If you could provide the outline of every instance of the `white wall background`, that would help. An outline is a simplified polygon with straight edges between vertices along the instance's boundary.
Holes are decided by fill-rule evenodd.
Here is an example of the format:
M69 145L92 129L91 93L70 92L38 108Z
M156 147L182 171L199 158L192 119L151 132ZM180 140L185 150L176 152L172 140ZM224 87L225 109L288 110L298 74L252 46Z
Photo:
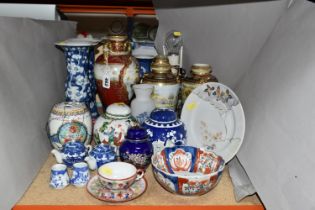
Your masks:
M51 147L45 129L50 110L54 103L62 101L64 96L65 66L65 60L62 52L55 48L54 43L67 38L75 36L76 24L72 22L38 21L27 19L18 18L0 17L0 120L0 132L1 136L0 141L0 158L1 162L0 177L0 210L7 210L11 208L23 194L48 156Z
M0 3L0 16L13 17L31 18L35 19L48 20L59 20L60 18L56 10L56 5L42 4L16 4Z
M254 59L270 34L282 13L286 9L288 2L286 0L246 3L229 4L229 1L207 1L200 0L192 1L162 0L153 0L159 21L159 26L156 43L161 53L162 45L166 33L171 30L175 29L183 32L184 42L184 67L188 72L193 63L208 63L212 65L214 73L220 81L234 88L247 70L248 70ZM221 6L220 2L227 2ZM218 6L213 4L219 2Z

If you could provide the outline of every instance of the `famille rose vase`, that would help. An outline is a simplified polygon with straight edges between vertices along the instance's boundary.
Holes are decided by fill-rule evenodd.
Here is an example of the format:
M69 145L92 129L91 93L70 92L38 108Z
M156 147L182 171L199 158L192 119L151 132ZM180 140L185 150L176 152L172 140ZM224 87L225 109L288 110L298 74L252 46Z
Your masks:
M140 127L132 127L128 129L127 134L125 137L125 141L122 144L119 149L120 157L121 160L132 164L138 168L143 169L147 168L150 165L151 161L151 157L153 153L153 148L152 144L147 135L147 134L146 130Z
M84 103L76 102L63 102L54 105L51 111L47 125L47 133L53 147L56 149L60 150L65 143L73 140L81 142L88 146L91 139L92 129L92 121L90 113L88 109Z
M67 76L65 86L65 91L66 101L84 102L90 110L92 118L95 119L98 117L97 107L95 101L96 88L96 84L93 72L94 64L94 48L99 42L95 40L83 39L76 38L78 39L69 39L65 41L56 43L64 52L66 60L67 70Z
M103 106L108 106L113 103L122 102L126 104L130 104L130 100L133 95L132 85L138 82L139 78L138 67L136 59L131 55L131 46L127 36L121 35L113 35L115 36L110 36L103 47L104 53L97 57L95 67L95 75L97 86L97 90L101 100Z
M94 139L97 144L101 143L108 144L114 146L118 155L119 150L119 146L123 143L126 134L129 127L138 125L138 123L131 115L131 111L128 105L121 103L114 103L107 107L105 114L101 115L96 121L94 127Z
M170 147L182 145L186 145L186 129L184 125L181 121L176 118L176 112L171 109L163 109L159 108L161 109L156 109L151 112L150 118L145 121L142 125L147 131L149 138L153 144L154 152L155 153L160 151L166 147Z

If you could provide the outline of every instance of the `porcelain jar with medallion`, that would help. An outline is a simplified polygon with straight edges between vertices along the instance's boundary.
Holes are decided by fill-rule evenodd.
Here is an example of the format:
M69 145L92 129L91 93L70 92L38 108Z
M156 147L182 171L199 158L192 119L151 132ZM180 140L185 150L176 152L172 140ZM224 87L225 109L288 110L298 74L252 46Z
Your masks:
M147 131L149 138L153 144L154 152L155 153L160 151L166 147L171 147L176 145L178 146L186 144L186 129L184 125L181 121L176 118L176 112L171 109L155 109L150 113L150 118L145 121L142 125Z
M94 147L89 153L85 160L88 164L90 169L93 170L95 170L101 166L105 164L116 160L117 158L116 152L114 147L110 145L101 143L102 144L95 145Z
M92 148L91 145L85 145L81 142L77 141L70 141L66 143L65 143L60 151L56 149L54 149L50 152L55 156L57 162L59 163L63 163L69 167L71 167L76 163L83 162L86 155L90 152Z
M139 81L139 72L137 62L135 58L131 54L131 45L129 41L127 36L121 35L113 35L115 36L110 36L103 47L103 53L96 58L95 71L95 75L97 86L97 91L99 95L102 102L103 106L107 106L113 103L122 102L126 104L130 104L130 101L133 95L132 85Z
M151 157L153 153L153 148L152 144L147 135L147 133L145 129L140 127L132 127L128 129L127 134L125 137L125 141L122 144L119 149L120 151L120 158L122 161L130 163L134 165L138 168L143 169L147 168L150 165L151 161Z
M56 149L60 150L65 143L72 140L79 141L86 145L90 143L91 138L92 128L92 121L90 113L88 109L84 103L76 102L63 102L54 105L51 111L47 125L47 134L51 142L52 146Z
M94 47L98 44L99 40L92 39L78 38L75 38L56 43L56 45L63 50L66 59L67 71L67 76L65 86L65 91L66 101L84 102L89 109L91 113L92 118L95 119L99 116L96 105L95 101L96 91L96 84L93 72L94 66Z
M202 84L209 82L218 82L218 79L213 75L212 74L212 67L208 64L195 63L197 64L193 64L191 68L191 77L187 77L182 80L182 84L181 97L182 103L183 105L185 101L188 96L192 91L194 89Z
M155 103L156 108L169 108L175 110L177 105L178 95L180 85L176 77L172 74L171 70L171 66L169 63L168 58L164 56L159 55L155 57L151 66L152 72L144 77L142 83L148 84L152 84L154 87L152 97Z
M129 127L138 125L138 123L131 115L131 111L128 105L121 103L114 103L107 107L105 114L101 115L96 121L94 127L94 139L97 144L101 143L108 144L114 146L117 153L118 153L119 146L123 143L126 134Z

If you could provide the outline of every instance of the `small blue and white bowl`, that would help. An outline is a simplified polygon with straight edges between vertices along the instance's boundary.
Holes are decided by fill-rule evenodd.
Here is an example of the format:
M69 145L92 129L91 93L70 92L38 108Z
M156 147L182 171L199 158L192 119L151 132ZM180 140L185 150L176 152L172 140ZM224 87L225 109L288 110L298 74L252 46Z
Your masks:
M153 145L154 153L161 151L163 148L168 147L184 145L186 144L186 130L183 122L177 119L175 111L171 109L159 108L152 111L150 115L150 118L145 121L142 126L146 129L149 137Z

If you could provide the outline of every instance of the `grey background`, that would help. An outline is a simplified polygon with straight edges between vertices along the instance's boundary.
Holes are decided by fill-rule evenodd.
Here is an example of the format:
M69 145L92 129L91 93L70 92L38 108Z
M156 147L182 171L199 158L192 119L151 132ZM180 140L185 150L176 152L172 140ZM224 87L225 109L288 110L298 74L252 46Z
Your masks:
M51 147L48 139L46 135L46 124L50 110L55 102L63 101L64 93L64 85L66 69L63 53L54 47L54 42L62 40L75 35L76 24L71 22L37 21L26 19L0 17L0 117L1 121L0 128L0 132L1 136L0 141L0 158L1 162L0 177L0 209L5 210L10 209L23 194L37 173L39 169L48 156Z
M184 44L184 68L188 71L193 63L208 63L212 65L214 73L220 81L231 87L235 87L246 71L248 70L254 59L270 34L279 18L288 5L288 1L284 0L249 3L221 4L217 1L208 1L198 0L190 1L160 0L153 0L159 22L159 27L157 35L156 44L160 53L162 53L162 45L164 41L165 34L173 29L183 32ZM243 1L231 1L234 2L245 2ZM220 1L226 3L230 1Z

